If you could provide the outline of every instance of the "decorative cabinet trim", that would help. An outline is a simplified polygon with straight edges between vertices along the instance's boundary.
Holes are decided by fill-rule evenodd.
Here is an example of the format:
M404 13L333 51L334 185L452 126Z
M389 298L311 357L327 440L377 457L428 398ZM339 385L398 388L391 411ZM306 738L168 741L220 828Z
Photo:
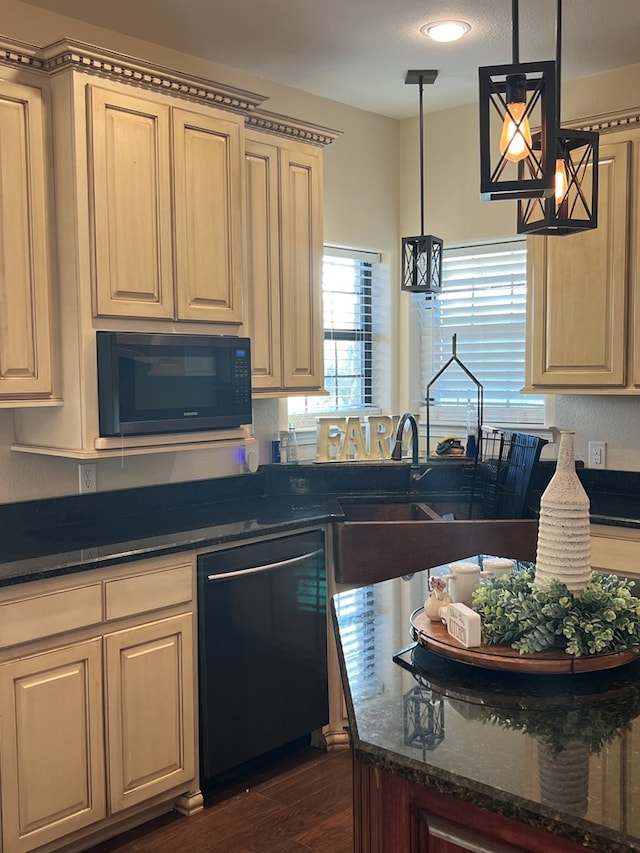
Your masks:
M269 98L259 94L193 76L109 50L69 39L60 40L42 48L0 38L0 63L28 68L51 76L69 69L97 75L104 79L136 85L151 91L173 95L189 101L217 107L245 115L247 127L322 146L330 144L340 135L339 131L262 110L256 109Z
M43 48L44 68L50 75L71 68L100 75L114 81L135 83L149 89L163 92L239 112L251 110L264 101L265 97L254 93L177 72L121 54L75 41L63 40Z
M634 129L640 127L640 109L636 107L635 108L580 118L569 122L563 122L563 126L570 128L588 131L597 131L602 134L616 132L627 129Z
M18 66L36 71L42 71L44 67L42 59L38 57L39 50L34 46L22 42L0 39L0 61L10 65Z
M341 132L317 125L299 122L288 117L260 109L253 112L244 119L246 127L260 131L299 140L303 142L324 146L331 143L340 136Z

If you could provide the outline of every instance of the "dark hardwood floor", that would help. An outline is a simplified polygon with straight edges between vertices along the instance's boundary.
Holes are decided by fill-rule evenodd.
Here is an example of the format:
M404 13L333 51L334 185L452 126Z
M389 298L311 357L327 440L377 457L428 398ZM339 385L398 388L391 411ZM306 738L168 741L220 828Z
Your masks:
M308 747L210 792L206 796L204 810L187 819L174 812L164 815L122 835L94 847L87 853L305 853L353 853L351 759L349 749L326 752Z

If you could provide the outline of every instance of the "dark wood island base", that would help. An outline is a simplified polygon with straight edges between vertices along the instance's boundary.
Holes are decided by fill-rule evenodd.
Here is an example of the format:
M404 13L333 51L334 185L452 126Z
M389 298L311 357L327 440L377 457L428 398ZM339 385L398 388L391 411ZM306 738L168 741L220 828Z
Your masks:
M490 853L584 853L585 847L560 838L530 825L525 826L514 820L413 782L354 759L353 765L354 793L354 853Z

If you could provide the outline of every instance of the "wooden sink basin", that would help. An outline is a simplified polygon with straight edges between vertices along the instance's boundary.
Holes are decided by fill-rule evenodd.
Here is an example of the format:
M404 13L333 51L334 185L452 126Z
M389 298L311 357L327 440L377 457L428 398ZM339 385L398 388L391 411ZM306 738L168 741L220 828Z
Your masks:
M385 522L440 519L440 515L427 504L419 502L362 502L350 504L345 502L341 504L347 522L358 522L362 521L375 522Z
M445 520L428 504L417 501L404 502L340 503L345 515L345 521L337 521L332 525L335 579L338 584L368 584L413 573L479 554L489 554L527 561L535 561L538 524L537 520Z

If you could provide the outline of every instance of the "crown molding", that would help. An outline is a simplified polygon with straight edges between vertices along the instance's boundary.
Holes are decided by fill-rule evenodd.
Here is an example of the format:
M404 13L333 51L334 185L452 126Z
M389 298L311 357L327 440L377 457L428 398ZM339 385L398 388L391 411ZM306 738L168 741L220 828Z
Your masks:
M0 62L12 66L27 68L30 70L43 71L43 63L41 58L39 49L32 45L22 42L4 38L0 38Z
M71 70L95 75L102 78L134 85L153 91L169 94L191 101L219 107L244 115L246 127L321 146L328 145L340 135L339 131L259 109L268 97L259 94L181 73L165 67L145 62L130 56L71 39L63 39L41 48L21 42L0 38L0 64L26 68L51 76Z
M623 110L583 117L569 122L561 122L562 127L579 130L594 131L605 134L628 129L640 128L640 106Z
M307 122L303 122L281 115L261 109L257 109L245 117L245 126L255 130L289 138L293 138L306 143L310 143L320 146L324 146L333 143L343 132Z
M71 69L95 74L107 78L140 86L150 90L176 95L190 100L222 107L229 110L242 113L250 112L266 100L266 96L178 72L155 64L143 62L132 57L80 42L65 39L42 48L43 68L52 75Z
M34 70L50 76L69 70L75 70L169 94L198 102L221 107L239 113L248 114L268 98L255 93L185 74L122 54L66 38L41 48L21 42L0 38L0 63L7 65Z

